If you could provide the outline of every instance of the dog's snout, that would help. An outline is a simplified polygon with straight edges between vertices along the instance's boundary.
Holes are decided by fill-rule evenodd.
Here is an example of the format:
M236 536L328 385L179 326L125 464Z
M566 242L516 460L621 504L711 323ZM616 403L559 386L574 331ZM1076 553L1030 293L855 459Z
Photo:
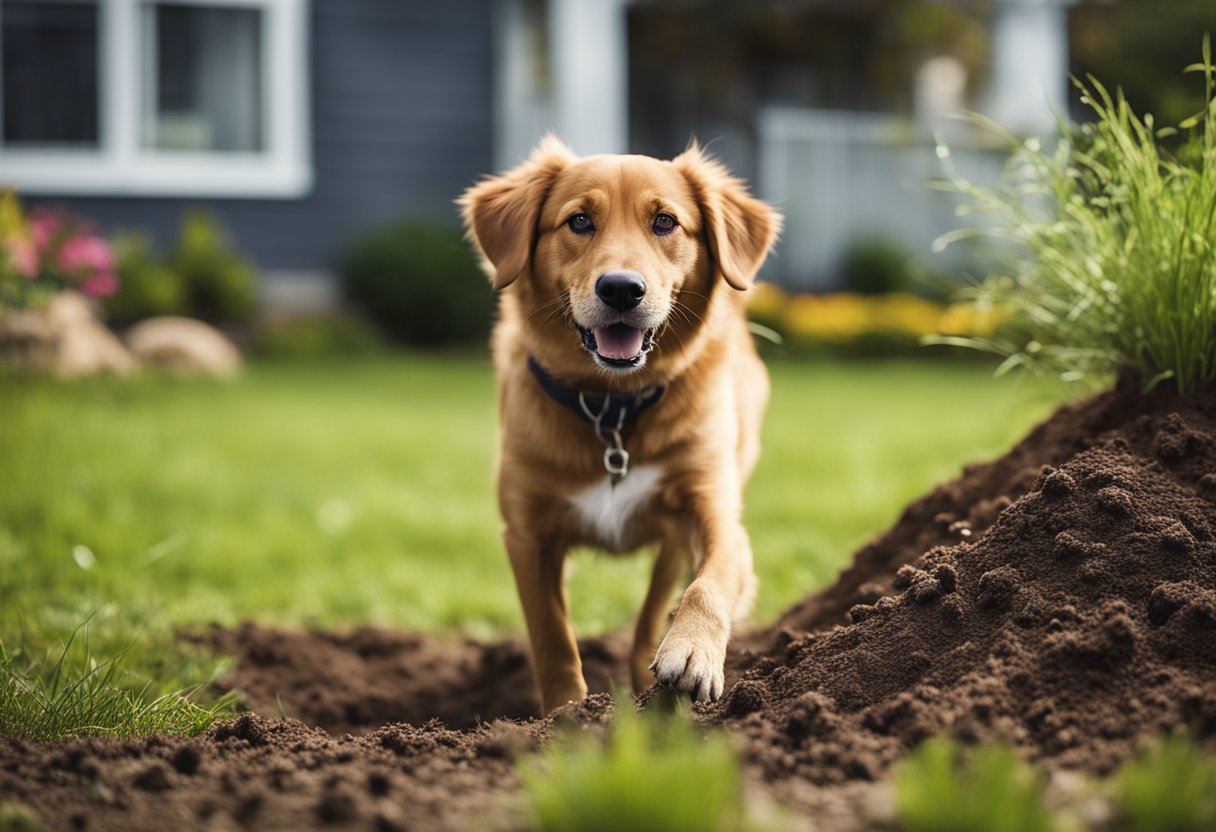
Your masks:
M597 279L595 288L597 296L608 306L622 312L632 309L638 306L646 292L646 285L642 275L635 271L617 270L604 273Z

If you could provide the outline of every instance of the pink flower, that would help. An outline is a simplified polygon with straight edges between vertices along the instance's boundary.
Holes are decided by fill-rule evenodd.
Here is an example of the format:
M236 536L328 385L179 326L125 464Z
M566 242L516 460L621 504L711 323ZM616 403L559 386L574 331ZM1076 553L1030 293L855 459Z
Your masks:
M119 283L117 276L111 272L103 272L90 277L81 284L80 289L83 294L89 297L106 297L114 295L118 291Z
M96 272L113 272L115 264L113 255L109 245L104 239L94 236L75 236L67 239L58 252L57 263L59 270L69 274L81 271Z
M40 270L40 260L37 248L28 237L21 235L13 235L8 238L5 245L16 269L19 274L28 279L36 278Z
M44 252L58 233L62 225L60 218L56 215L42 212L36 212L29 217L29 225L34 244L39 252Z

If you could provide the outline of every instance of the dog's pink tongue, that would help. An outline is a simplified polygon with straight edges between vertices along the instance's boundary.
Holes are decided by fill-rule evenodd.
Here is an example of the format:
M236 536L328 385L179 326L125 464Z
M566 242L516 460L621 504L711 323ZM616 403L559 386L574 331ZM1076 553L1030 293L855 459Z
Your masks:
M610 326L595 328L594 332L598 353L605 358L621 360L629 360L634 358L641 352L643 340L643 331L621 324L615 324Z

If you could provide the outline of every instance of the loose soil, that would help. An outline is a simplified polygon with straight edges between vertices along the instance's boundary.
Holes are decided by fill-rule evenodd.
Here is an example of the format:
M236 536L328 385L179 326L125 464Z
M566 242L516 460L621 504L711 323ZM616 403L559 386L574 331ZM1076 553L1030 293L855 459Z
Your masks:
M1141 397L1135 379L1124 377L1114 391L1060 410L1000 460L976 466L912 504L891 529L862 549L836 584L790 609L774 627L739 635L731 653L727 697L695 711L698 722L727 728L740 742L751 778L788 806L817 817L819 828L859 828L890 811L874 808L892 765L921 739L945 731L972 742L1005 741L1052 770L1106 775L1156 734L1183 725L1204 741L1216 743L1216 395ZM554 720L527 719L535 705L522 644L455 642L368 628L344 634L288 632L248 626L192 634L238 656L237 669L225 683L242 691L255 711L194 738L88 739L46 744L0 738L0 798L28 805L50 829L257 828L513 828L527 822L512 757L543 745L554 732ZM593 691L624 679L624 639L615 636L581 643ZM559 714L558 721L600 731L612 708L602 694Z

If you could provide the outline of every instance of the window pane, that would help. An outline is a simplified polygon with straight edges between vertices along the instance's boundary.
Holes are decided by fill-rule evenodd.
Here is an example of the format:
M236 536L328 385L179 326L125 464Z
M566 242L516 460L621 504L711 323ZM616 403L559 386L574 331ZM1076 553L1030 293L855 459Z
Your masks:
M94 146L98 145L98 11L96 2L39 2L8 0L0 11L0 51L2 55L3 140L6 145L33 144L45 145Z
M263 151L261 39L263 12L257 9L185 6L165 3L143 6L145 92L144 99L144 146L164 150L207 151Z

